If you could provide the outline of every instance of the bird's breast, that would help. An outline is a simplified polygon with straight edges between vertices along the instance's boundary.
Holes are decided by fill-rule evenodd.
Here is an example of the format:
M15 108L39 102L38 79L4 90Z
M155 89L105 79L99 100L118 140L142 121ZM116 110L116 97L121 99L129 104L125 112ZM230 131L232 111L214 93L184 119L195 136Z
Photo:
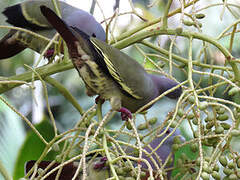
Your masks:
M91 92L90 95L100 95L102 99L103 98L107 100L108 100L113 96L119 94L118 92L119 90L116 85L114 81L105 74L101 69L94 61L89 59L83 61L82 58L80 62L75 61L75 67L77 62L77 68L81 77L86 85L87 91L87 92Z

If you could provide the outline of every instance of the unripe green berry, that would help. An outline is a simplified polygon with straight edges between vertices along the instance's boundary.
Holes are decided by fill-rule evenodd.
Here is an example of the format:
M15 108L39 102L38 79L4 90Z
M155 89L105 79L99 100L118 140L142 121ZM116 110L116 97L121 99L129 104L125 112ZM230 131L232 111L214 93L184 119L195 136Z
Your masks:
M124 168L116 168L116 173L121 176L125 176L126 174L126 172L122 169Z
M193 97L192 95L188 97L188 101L193 104L194 102L195 104L195 100L194 95Z
M173 144L172 146L172 150L175 151L177 151L179 147L179 145L177 144Z
M240 168L240 157L239 157L236 162L238 168Z
M229 180L237 180L238 178L236 174L232 174L229 176Z
M140 177L143 178L146 176L146 172L142 171L141 170Z
M143 124L139 124L137 128L139 130L143 130L147 129L147 124L145 123L141 123Z
M237 137L235 136L239 136L240 134L240 130L234 129L231 131L231 135Z
M214 171L218 172L219 170L219 166L216 164L213 169Z
M219 157L219 161L221 164L221 165L225 167L226 165L227 167L228 161L226 157L222 155L222 156Z
M224 110L226 109L221 107L216 110L217 112L217 114L224 114L226 110Z
M128 130L132 130L132 126L130 122L128 120L126 123L126 127Z
M193 120L192 118L192 122L194 125L198 125L198 119L194 118Z
M199 105L199 109L201 110L205 110L208 106L208 102L206 101L202 101L204 102L200 102Z
M55 159L57 162L61 162L62 158L61 155L57 155L55 158Z
M210 174L212 173L212 169L207 162L204 162L203 169L203 171L208 172L206 173Z
M175 128L177 126L177 122L176 121L172 121L172 123L170 125L171 128Z
M230 124L224 122L222 123L219 124L225 129L223 130L229 130L231 126Z
M228 118L229 118L227 114L222 114L218 116L217 115L217 120L224 121L228 120Z
M215 130L215 133L218 134L222 134L224 132L224 128L221 126L217 126Z
M233 173L233 170L229 168L225 167L223 170L223 173L229 176L229 175Z
M180 136L175 136L173 139L173 144L181 144L182 143L181 138Z
M192 113L189 113L187 116L187 119L192 119L196 116Z
M184 110L181 108L179 108L177 112L177 114L180 118L181 117L184 115Z
M220 180L221 178L220 174L217 172L215 171L214 170L212 174L211 174L214 179L216 180Z
M235 87L231 88L228 92L228 95L231 96L235 95L236 93L240 92L239 88Z
M234 169L236 165L237 164L232 161L228 163L228 167L231 169Z
M201 176L203 180L209 180L210 179L210 175L208 173L204 172L202 172Z
M191 26L195 24L194 22L186 20L183 20L183 24L187 26Z
M150 125L154 125L157 121L158 120L157 117L154 117L148 120Z
M200 14L196 14L195 17L198 19L203 19L205 16L205 14L199 13Z

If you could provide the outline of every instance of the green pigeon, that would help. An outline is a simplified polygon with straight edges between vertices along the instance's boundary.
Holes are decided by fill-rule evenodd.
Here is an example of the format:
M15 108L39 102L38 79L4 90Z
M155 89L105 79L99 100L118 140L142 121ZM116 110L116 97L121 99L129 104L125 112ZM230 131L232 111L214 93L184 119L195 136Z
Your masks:
M143 67L138 62L119 50L98 39L88 35L78 28L74 26L68 26L66 22L60 18L49 8L45 6L41 6L41 11L51 25L52 25L65 41L67 45L70 57L79 74L85 83L88 96L98 95L101 99L110 101L112 109L121 112L121 116L123 120L127 120L133 116L130 114L135 112L140 108L154 99L164 92L178 85L176 81L170 79L164 76L156 75L147 73ZM181 86L165 96L175 99L181 95L182 91Z
M56 31L48 22L45 17L41 14L40 7L41 5L45 5L55 11L55 9L51 0L36 0L32 1L27 1L8 7L2 12L7 18L6 22L14 26L24 28L32 31L45 37L49 39L53 38ZM9 58L19 53L25 49L29 48L39 53L41 53L49 42L49 40L45 39L40 39L26 32L16 30L12 29L0 40L0 47L1 51L0 56L0 60L2 59ZM62 1L59 1L59 7L63 20L70 26L76 27L90 36L92 36L104 41L106 37L105 32L102 26L95 19L92 15L87 12L80 9L74 7ZM54 45L45 54L46 57L51 57L54 52Z

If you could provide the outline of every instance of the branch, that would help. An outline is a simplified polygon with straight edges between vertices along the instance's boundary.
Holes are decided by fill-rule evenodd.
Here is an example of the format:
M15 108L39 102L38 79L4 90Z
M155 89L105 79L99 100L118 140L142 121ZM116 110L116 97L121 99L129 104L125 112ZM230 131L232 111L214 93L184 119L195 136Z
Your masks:
M50 75L55 74L59 72L65 71L73 68L73 64L69 61L70 62L58 62L51 64L45 65L35 69L36 72L43 78ZM15 80L22 81L31 82L34 77L35 80L39 80L39 79L36 74L33 74L32 71L28 71L24 73L19 75L15 75L7 78L6 80L8 81ZM16 83L17 84L11 83L12 84L5 83L7 84L0 84L0 94L10 90L21 85L22 84Z

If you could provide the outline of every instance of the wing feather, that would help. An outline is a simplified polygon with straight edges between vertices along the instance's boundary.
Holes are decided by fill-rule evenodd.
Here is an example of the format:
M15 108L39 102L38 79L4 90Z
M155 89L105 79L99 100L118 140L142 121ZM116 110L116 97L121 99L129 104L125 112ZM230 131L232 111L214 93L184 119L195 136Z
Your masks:
M91 39L91 41L95 47L96 48L101 52L104 58L103 58L112 77L119 83L123 90L130 94L132 96L137 99L142 99L142 97L136 94L134 90L125 83L123 78L120 75L110 59L110 57L105 53L104 53L97 43Z

